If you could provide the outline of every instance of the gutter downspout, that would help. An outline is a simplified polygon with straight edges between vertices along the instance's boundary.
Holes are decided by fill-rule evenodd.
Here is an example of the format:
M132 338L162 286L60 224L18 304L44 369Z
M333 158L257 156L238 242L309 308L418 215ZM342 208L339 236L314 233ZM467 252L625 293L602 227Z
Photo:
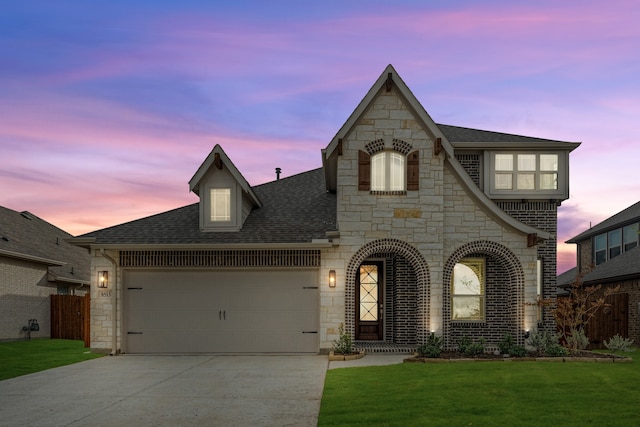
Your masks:
M112 356L117 355L117 320L116 316L117 312L117 300L116 296L117 290L118 266L115 260L111 257L105 252L104 248L100 248L100 254L105 258L111 262L114 268L114 282L112 296L112 350L110 354Z

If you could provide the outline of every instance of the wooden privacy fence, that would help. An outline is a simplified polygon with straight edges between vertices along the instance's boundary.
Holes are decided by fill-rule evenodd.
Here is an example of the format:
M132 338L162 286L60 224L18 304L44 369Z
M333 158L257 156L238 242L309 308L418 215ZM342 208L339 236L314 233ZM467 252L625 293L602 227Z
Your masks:
M51 338L79 340L83 340L85 347L90 347L90 296L88 293L84 296L64 295L51 295Z
M605 300L607 305L599 309L591 320L588 326L588 336L590 340L590 349L605 349L604 340L609 341L614 335L618 334L624 338L628 338L628 307L629 293L610 294Z

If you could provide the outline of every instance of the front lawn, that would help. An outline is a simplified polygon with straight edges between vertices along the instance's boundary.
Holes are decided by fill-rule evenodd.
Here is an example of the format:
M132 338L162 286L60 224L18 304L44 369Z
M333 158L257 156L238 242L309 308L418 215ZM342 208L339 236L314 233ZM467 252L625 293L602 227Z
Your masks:
M333 369L327 373L318 426L399 426L418 425L441 426L540 426L559 425L582 426L627 426L635 422L640 401L640 351L636 349L633 353L625 353L635 359L630 363L556 362L495 362L411 363L387 366Z
M103 356L90 353L89 349L85 348L83 341L52 339L33 339L31 340L0 343L0 380L11 378L56 367L75 363Z

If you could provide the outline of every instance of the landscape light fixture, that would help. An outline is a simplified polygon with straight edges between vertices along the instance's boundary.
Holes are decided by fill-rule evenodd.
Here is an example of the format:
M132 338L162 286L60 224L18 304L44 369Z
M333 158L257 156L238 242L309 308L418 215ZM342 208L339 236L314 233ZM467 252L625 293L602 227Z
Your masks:
M329 287L334 288L336 287L336 274L335 270L330 270L329 273Z
M98 280L97 287L100 288L108 288L108 271L99 271L98 274Z

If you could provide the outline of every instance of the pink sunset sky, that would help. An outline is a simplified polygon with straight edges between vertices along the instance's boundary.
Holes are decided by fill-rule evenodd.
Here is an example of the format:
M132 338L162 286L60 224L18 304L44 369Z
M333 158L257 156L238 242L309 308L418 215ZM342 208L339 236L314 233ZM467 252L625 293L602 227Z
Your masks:
M59 0L5 3L0 20L0 205L18 211L28 210L75 236L196 202L198 197L188 192L188 181L217 142L221 145L252 186L275 179L274 167L282 167L284 177L321 166L320 150L326 146L389 62L393 65L436 123L583 143L571 156L571 197L559 207L558 274L575 265L575 249L563 242L639 200L640 107L640 3L635 1L371 1L273 2L159 1L95 2Z

